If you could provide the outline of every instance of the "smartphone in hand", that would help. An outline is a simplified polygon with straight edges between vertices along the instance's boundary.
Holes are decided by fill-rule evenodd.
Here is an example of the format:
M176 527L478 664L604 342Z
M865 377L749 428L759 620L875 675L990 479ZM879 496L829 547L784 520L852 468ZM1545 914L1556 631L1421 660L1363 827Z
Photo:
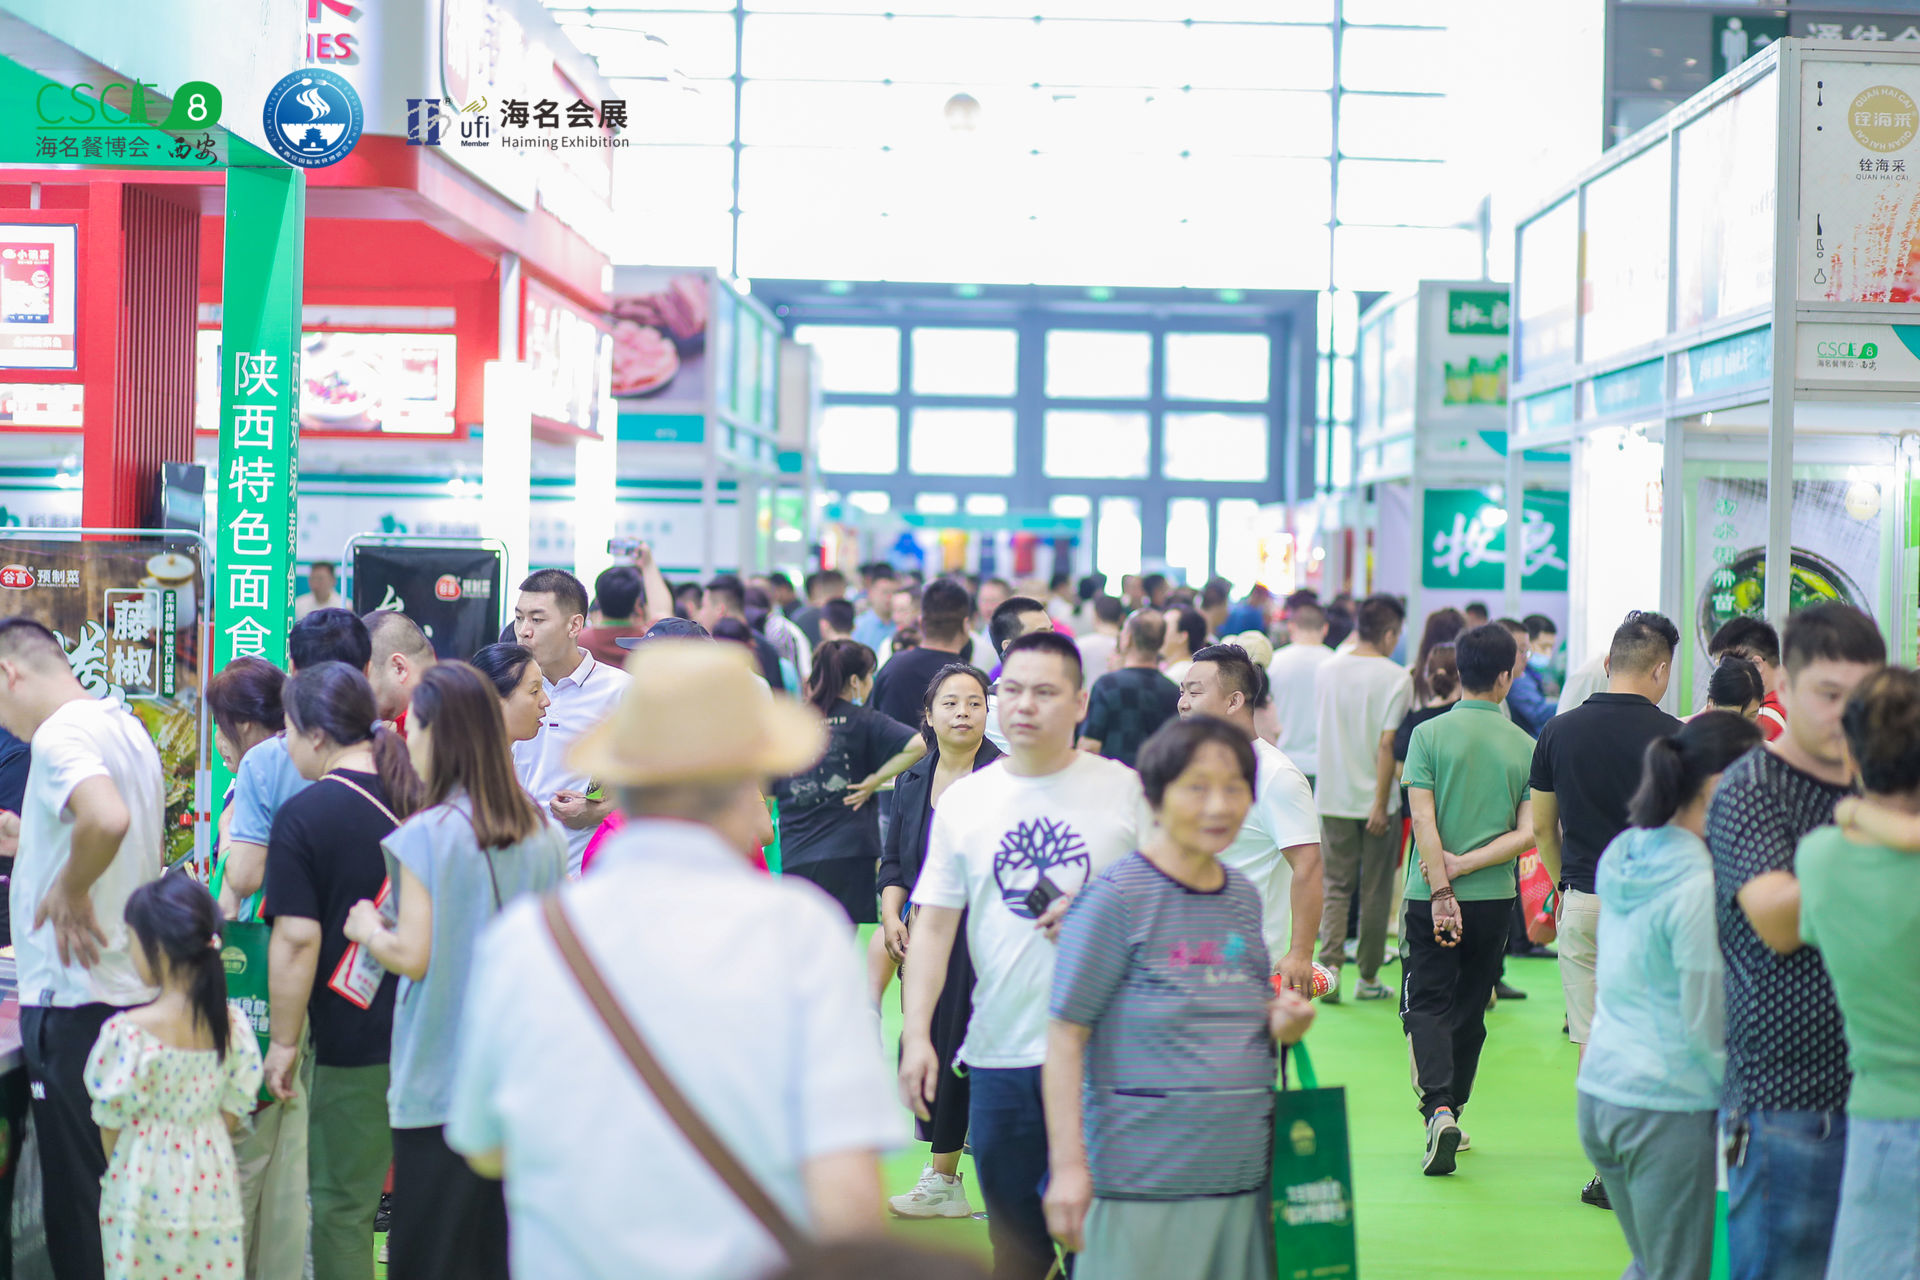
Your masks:
M1039 919L1047 910L1064 893L1042 872L1036 884L1026 895L1025 904L1034 919Z

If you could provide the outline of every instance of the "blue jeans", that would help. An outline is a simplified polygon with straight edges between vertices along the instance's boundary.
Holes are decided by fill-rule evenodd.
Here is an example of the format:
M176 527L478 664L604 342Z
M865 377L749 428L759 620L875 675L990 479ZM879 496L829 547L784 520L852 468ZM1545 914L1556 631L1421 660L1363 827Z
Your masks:
M1845 1112L1761 1111L1721 1113L1722 1141L1729 1153L1729 1280L1825 1280L1846 1153L1848 1124Z
M1042 1102L1041 1067L1002 1069L970 1069L969 1131L978 1187L984 1200L994 1258L993 1280L1044 1280L1053 1263L1053 1248L1041 1204L1048 1172L1048 1146Z
M1828 1273L1831 1280L1897 1280L1920 1275L1920 1120L1852 1117L1850 1121L1839 1209Z

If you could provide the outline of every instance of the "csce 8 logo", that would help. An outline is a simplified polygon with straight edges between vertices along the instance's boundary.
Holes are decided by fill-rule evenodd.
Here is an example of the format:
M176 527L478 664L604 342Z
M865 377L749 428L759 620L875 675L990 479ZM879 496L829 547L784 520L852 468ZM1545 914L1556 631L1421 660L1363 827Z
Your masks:
M44 84L36 94L35 105L42 126L154 126L168 130L207 129L218 123L223 106L220 90L210 82L194 80L183 83L170 100L163 118L154 119L149 99L163 100L153 82L111 82L98 87L83 81L69 87L56 84Z

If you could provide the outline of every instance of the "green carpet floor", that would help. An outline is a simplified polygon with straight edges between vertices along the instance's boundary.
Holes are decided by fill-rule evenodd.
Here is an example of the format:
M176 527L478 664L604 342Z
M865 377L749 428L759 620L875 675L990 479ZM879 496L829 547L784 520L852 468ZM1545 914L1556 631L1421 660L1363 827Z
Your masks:
M1615 1280L1630 1259L1612 1213L1582 1205L1577 1194L1590 1175L1575 1130L1575 1051L1560 1032L1564 1010L1556 965L1549 961L1513 961L1507 978L1531 994L1527 1001L1503 1003L1488 1016L1489 1035L1473 1100L1462 1118L1474 1144L1452 1177L1428 1179L1418 1172L1423 1135L1410 1084L1407 1055L1394 1001L1323 1007L1308 1040L1323 1085L1347 1089L1355 1178L1360 1280ZM990 1255L984 1220L894 1221L899 1236L931 1247ZM926 1158L926 1147L917 1144L885 1161L884 1178L889 1195L911 1189ZM884 1002L889 1064L900 1026L897 983ZM961 1166L977 1211L970 1159ZM1397 986L1398 965L1385 969L1382 980Z
M1426 1178L1418 1171L1423 1133L1410 1083L1407 1053L1394 1001L1323 1007L1308 1041L1323 1084L1348 1090L1361 1280L1486 1280L1505 1276L1530 1280L1615 1280L1630 1259L1612 1213L1581 1204L1577 1193L1592 1174L1580 1150L1575 1125L1576 1052L1561 1033L1564 1010L1556 965L1550 961L1513 961L1507 975L1532 998L1502 1004L1488 1016L1489 1035L1474 1096L1462 1119L1474 1143L1451 1178ZM899 1235L934 1247L988 1252L984 1221L895 1222ZM927 1149L918 1145L887 1160L884 1171L889 1194L909 1190L919 1173ZM888 1043L898 1036L897 985L885 1001ZM1382 980L1397 986L1398 965L1385 969ZM969 1161L962 1165L977 1209Z

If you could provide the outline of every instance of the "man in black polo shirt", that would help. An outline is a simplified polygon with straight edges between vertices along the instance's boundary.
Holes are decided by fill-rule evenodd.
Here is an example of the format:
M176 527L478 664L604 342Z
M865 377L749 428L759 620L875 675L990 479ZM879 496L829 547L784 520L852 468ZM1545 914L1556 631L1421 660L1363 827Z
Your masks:
M1630 612L1614 634L1606 660L1607 690L1546 723L1536 745L1530 778L1539 855L1563 893L1557 946L1571 1040L1584 1052L1594 1013L1596 947L1601 902L1595 893L1595 875L1603 851L1628 824L1628 804L1640 783L1647 744L1678 731L1681 723L1656 705L1666 694L1679 635L1674 623L1656 612ZM1610 1208L1601 1181L1595 1176L1581 1193L1585 1202Z
M926 690L933 677L946 666L963 661L959 652L968 641L966 627L973 601L966 587L944 577L929 583L921 595L919 613L922 644L912 649L896 650L877 673L870 700L877 710L908 726L921 727ZM983 656L975 654L972 660L977 664Z

